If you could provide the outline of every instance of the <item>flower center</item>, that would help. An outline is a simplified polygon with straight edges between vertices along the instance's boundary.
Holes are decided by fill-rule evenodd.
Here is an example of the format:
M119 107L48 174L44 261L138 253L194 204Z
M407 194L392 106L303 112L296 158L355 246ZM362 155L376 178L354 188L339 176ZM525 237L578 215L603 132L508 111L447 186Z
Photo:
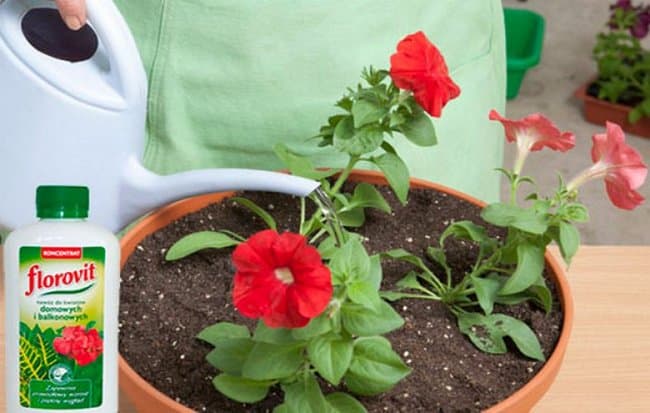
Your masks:
M275 277L283 283L288 285L293 284L294 280L294 279L293 275L290 269L286 267L281 267L283 268L278 268L274 271Z

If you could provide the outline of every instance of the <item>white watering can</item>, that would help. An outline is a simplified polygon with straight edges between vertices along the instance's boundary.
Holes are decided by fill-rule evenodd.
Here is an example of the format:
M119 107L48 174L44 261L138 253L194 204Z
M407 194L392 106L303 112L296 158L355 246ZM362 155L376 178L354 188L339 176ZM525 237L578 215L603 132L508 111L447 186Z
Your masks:
M0 187L3 196L0 202L0 227L12 229L34 221L34 189L39 185L87 185L91 192L91 220L116 232L138 217L166 203L196 194L229 190L264 190L306 196L319 186L314 181L273 172L239 169L217 169L192 171L165 176L155 174L140 165L145 143L146 77L135 43L124 20L111 0L87 0L89 26L77 32L66 30L51 1L43 0L0 0Z

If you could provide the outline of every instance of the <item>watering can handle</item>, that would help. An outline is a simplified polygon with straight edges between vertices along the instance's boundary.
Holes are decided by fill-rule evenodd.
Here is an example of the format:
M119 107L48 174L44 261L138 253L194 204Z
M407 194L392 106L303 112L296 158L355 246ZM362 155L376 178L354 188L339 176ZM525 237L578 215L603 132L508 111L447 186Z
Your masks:
M126 101L133 101L143 94L142 88L147 84L140 81L141 77L134 73L134 67L143 68L137 48L127 24L112 0L86 0L88 19L98 37L103 44L110 59L111 71L114 71L121 94Z

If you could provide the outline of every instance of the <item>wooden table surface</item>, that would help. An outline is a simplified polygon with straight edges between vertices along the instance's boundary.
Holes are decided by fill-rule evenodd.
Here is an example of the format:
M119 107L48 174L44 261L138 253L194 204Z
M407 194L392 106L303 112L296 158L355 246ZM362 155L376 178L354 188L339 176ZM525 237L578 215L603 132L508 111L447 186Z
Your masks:
M613 413L650 412L650 247L586 246L579 251L569 271L569 278L575 301L575 321L570 343L563 366L556 381L549 392L533 411L537 413ZM0 365L4 366L4 316L0 328ZM134 413L133 409L122 396L120 413ZM4 390L0 394L0 412L6 412ZM0 388L4 388L4 375L0 373ZM0 299L4 312L4 293ZM3 281L0 285L0 292L4 291Z

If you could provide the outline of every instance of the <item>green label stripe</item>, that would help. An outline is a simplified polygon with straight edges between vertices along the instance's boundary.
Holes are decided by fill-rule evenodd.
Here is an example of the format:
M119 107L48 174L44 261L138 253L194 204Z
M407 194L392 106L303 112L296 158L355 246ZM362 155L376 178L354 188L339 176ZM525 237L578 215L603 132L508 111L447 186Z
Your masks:
M92 260L96 262L104 262L105 258L105 252L104 248L100 247L85 247L82 251L83 259L88 260Z
M67 294L71 295L83 293L93 287L94 287L95 283L92 284L87 286L76 290L64 290L52 291L44 293L40 295L42 297L52 295L56 295Z
M20 250L20 263L26 263L37 262L41 260L41 247L22 247Z

